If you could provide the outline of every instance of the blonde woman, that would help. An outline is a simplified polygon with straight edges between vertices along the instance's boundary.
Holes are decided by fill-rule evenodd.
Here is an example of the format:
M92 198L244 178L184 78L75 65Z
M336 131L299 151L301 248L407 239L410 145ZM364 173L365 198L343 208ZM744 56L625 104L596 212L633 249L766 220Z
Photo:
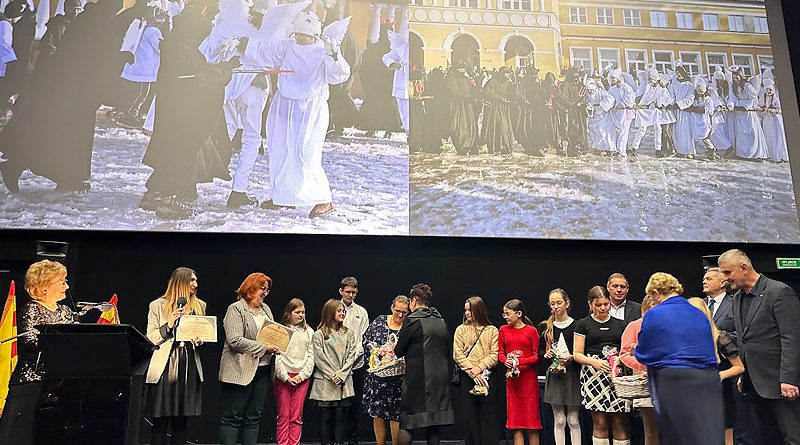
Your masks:
M703 299L695 297L689 299L690 304L703 312L709 320L717 352L717 356L720 364L719 376L722 383L725 426L725 445L734 445L733 430L736 418L736 409L733 391L735 390L733 385L734 377L741 375L746 371L739 353L740 349L733 338L727 332L719 330L713 321L713 317L709 308Z
M206 311L206 303L197 297L198 280L195 271L185 267L179 267L170 276L165 294L150 303L147 328L147 337L160 347L154 352L148 367L145 382L147 391L146 414L153 417L150 445L162 445L166 443L167 430L170 426L173 445L181 445L186 443L187 435L187 421L189 416L197 416L201 415L203 371L197 347L202 343L196 338L190 342L179 342L174 340L175 331L181 317L185 315L204 315Z
M25 288L32 300L20 311L18 330L19 334L31 333L18 339L18 362L10 378L8 395L0 423L0 443L13 443L19 445L30 445L34 439L34 417L43 386L41 381L46 372L41 365L39 358L38 332L33 327L42 324L61 324L78 322L70 308L59 303L66 298L66 292L69 287L67 283L67 269L61 264L47 259L31 264L25 276Z
M724 427L722 393L713 336L710 323L706 316L682 297L683 287L675 277L667 273L657 272L650 277L645 290L659 304L648 311L643 320L634 354L637 361L648 367L648 379L655 408L660 420L660 438L666 444L687 444L724 445Z

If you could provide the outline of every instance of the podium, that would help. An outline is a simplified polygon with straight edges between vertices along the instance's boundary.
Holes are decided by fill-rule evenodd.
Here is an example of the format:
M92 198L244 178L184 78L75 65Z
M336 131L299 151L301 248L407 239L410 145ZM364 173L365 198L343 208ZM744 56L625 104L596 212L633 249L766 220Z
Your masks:
M155 345L132 325L86 324L49 324L36 326L40 333L38 337L42 365L45 371L45 395L37 413L37 424L48 429L53 443L69 445L114 444L135 445L138 441L138 429L140 420L145 371Z

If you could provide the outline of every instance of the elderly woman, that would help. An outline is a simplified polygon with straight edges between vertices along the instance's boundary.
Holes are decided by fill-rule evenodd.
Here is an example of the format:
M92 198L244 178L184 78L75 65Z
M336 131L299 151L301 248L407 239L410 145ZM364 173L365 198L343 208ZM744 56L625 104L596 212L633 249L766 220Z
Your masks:
M683 287L675 277L667 273L657 272L650 277L645 292L657 301L658 305L648 311L643 320L634 354L639 363L647 366L652 399L660 422L661 443L665 445L693 444L714 445L724 445L724 424L722 392L711 325L706 316L682 297Z
M0 443L13 443L19 445L38 443L34 441L34 417L43 386L41 381L46 372L39 362L38 332L33 328L37 325L49 324L78 323L77 318L68 307L58 303L66 298L66 292L69 287L66 280L67 270L62 264L47 260L42 260L31 265L25 276L25 288L32 299L20 312L18 320L18 330L20 334L31 332L26 336L21 337L18 341L18 361L10 380L9 392L0 422Z
M402 376L381 377L368 373L365 378L362 405L366 413L373 418L373 427L376 439L376 445L385 445L386 440L386 422L389 422L393 445L397 445L397 437L399 430L399 407L402 389ZM370 352L370 366L373 366L373 350L387 343L391 337L395 343L408 311L408 298L403 295L399 295L393 299L390 309L392 314L379 316L370 324L363 337L364 350Z
M223 349L220 363L219 378L221 384L223 403L223 413L220 423L220 445L235 445L240 437L242 445L256 445L265 401L270 388L272 374L271 369L273 355L279 351L276 347L265 345L255 340L259 332L267 323L275 321L268 305L263 302L273 284L271 278L262 273L250 273L237 290L237 301L229 306L223 321L226 339Z

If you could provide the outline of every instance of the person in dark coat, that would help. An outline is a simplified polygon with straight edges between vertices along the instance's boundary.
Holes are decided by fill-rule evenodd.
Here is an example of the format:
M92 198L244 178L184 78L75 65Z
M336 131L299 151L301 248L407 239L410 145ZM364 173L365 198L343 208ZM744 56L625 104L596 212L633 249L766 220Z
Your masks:
M544 144L543 148L557 148L559 139L559 127L558 116L556 108L556 97L558 94L558 86L554 73L548 72L540 86L538 97L536 105L538 120L544 127Z
M557 153L562 156L568 156L577 154L585 148L588 144L587 119L585 92L578 70L570 69L565 72L565 79L558 88L558 93L555 99L558 117L560 138Z
M446 325L440 313L434 308L429 306L432 295L431 288L425 284L416 284L409 293L409 308L412 312L407 317L398 335L398 341L394 350L397 357L406 357L406 373L403 381L402 394L400 405L400 431L397 442L402 445L411 445L413 430L425 430L427 445L438 445L440 438L440 426L455 424L454 415L451 404L449 383L450 375L449 363L451 338Z
M401 132L401 122L396 100L392 96L394 73L382 62L382 57L390 51L390 43L388 37L389 24L384 24L381 28L379 40L365 49L361 59L361 65L358 70L359 76L364 93L364 100L359 112L360 128L367 131L367 137L373 137L377 131L385 131L385 137L390 137L392 132Z
M534 68L528 68L522 71L516 85L516 95L519 102L520 111L519 119L516 123L515 132L515 136L518 142L523 146L525 153L531 156L539 157L543 156L542 148L544 145L544 134L541 130L541 121L539 121L537 102L539 91L541 87L538 77L538 69Z
M452 67L447 74L446 81L447 94L450 102L449 137L458 154L468 154L476 149L478 137L478 122L475 103L479 92L474 80L470 76L466 64L462 62L458 67Z
M510 154L513 147L514 136L511 113L511 100L514 95L515 86L511 81L512 70L504 66L491 78L487 82L482 92L484 106L482 132L482 141L486 144L490 154Z
M216 65L208 64L205 57L198 49L200 43L211 31L211 23L207 8L189 2L182 13L174 19L174 29L166 37L161 46L161 61L156 88L156 102L154 132L142 161L154 169L146 184L147 190L138 206L145 210L155 210L158 217L166 219L188 219L194 216L193 202L197 196L196 184L210 181L215 177L231 180L227 168L231 155L231 146L225 130L223 107L225 85L230 81L232 69L239 64L238 58Z
M425 127L425 131L432 143L430 150L436 153L441 152L442 141L449 136L449 127L450 103L446 83L444 69L437 67L432 70L426 75L424 83L425 87L424 93L426 97L424 102L426 114Z

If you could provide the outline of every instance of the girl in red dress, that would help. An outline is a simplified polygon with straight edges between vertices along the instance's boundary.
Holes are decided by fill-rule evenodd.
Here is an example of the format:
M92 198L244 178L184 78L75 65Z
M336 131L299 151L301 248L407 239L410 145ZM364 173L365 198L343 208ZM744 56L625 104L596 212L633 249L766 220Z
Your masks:
M524 445L524 432L527 431L529 445L539 445L538 431L541 427L539 404L538 375L534 366L538 361L539 333L527 316L524 304L519 299L512 299L503 306L503 317L508 324L499 329L498 354L499 361L509 369L506 374L507 412L507 419L506 428L514 431L514 445Z

